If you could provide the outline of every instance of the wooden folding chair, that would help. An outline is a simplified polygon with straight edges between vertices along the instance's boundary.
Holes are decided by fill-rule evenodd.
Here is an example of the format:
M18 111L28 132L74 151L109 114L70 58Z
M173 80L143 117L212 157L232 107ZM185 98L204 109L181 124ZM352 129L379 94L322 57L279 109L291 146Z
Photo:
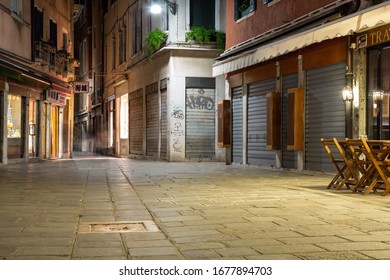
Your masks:
M327 189L334 188L337 190L341 189L344 185L348 187L349 189L349 185L345 183L348 181L347 178L346 174L348 173L348 168L344 160L340 155L340 154L337 149L334 139L327 139L321 138L321 141L324 147L337 171L337 173L327 187ZM335 154L339 156L336 157Z
M343 160L346 167L346 168L343 172L343 178L339 187L340 188L344 185L346 185L349 190L351 185L355 186L358 183L359 177L358 167L356 162L355 159L354 155L348 145L347 140L338 140L335 138L333 138L334 143L340 155Z
M385 195L390 192L390 179L389 181L390 173L390 141L382 140L368 140L362 139L363 145L367 151L367 155L369 156L373 166L375 167L375 171L380 178L377 183L378 183L382 186L376 187L380 189L383 185L384 190L381 195ZM371 189L375 186L371 186L370 185Z
M350 150L354 163L353 165L356 172L360 174L359 178L353 189L353 192L361 191L363 194L367 194L369 192L374 189L378 182L378 175L375 170L375 166L373 165L367 150L363 143L362 139L347 139L346 144Z

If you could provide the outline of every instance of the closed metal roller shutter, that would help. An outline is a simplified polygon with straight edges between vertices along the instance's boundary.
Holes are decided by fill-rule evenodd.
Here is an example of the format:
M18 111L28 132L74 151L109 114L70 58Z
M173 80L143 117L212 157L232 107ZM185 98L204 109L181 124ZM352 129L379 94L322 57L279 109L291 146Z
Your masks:
M158 89L158 83L156 83L146 87L146 155L156 157L158 157L159 125L159 112Z
M287 144L288 122L288 88L296 88L298 83L298 73L287 75L282 77L282 121L281 125L282 133L282 140L281 138L282 146L282 167L296 169L297 167L297 163L296 152L287 150Z
M167 84L166 80L162 80L160 83L161 93L161 115L160 126L161 140L160 155L161 159L167 159L167 107Z
M346 65L344 62L306 71L307 72L306 85L307 90L306 101L305 146L305 159L306 169L310 170L325 171L334 171L335 169L328 156L320 140L322 138L331 138L335 137L341 139L345 139L345 106L342 99L341 92L345 84L345 69Z
M232 147L232 161L236 163L242 163L243 161L243 122L243 107L242 96L243 92L242 87L232 88Z
M215 89L191 88L187 88L186 95L186 158L214 158L215 154Z
M143 93L142 89L134 92L130 94L129 100L130 104L129 123L130 129L129 127L130 139L130 154L143 155Z
M266 118L267 120L266 94L275 91L275 79L269 79L264 81L259 82L248 85L248 145L247 157L249 164L275 166L275 151L270 151L266 149L267 135L267 125Z

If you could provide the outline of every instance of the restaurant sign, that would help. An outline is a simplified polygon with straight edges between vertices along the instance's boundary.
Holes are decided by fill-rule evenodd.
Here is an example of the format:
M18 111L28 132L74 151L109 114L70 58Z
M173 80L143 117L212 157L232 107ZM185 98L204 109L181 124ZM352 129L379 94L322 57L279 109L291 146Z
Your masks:
M65 106L66 104L66 96L68 96L64 93L56 90L47 90L46 93L46 100L53 104L55 104L61 106Z
M369 30L367 33L361 34L357 36L357 47L359 48L368 47L380 44L387 42L390 42L390 27L389 25L385 25L383 26Z
M89 82L87 81L79 81L74 83L74 92L77 93L88 93L89 91Z

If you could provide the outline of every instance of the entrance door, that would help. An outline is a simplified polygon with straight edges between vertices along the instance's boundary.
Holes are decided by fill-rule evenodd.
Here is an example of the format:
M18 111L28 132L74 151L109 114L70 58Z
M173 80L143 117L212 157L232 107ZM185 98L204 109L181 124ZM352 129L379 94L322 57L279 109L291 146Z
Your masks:
M58 107L56 106L52 106L51 109L51 157L54 158L58 157L58 120L59 122L58 115Z
M369 139L383 139L387 140L390 139L389 116L390 73L390 46L381 46L379 47L368 51L368 98L367 113L368 131L367 131Z
M59 116L59 111L57 106L52 106L51 109L51 157L54 158L58 157L58 144L59 136L58 132Z
M29 105L29 125L28 138L29 136L28 145L28 153L29 157L36 157L37 155L37 135L38 129L37 123L40 123L38 122L37 113L38 101L32 100L30 100Z

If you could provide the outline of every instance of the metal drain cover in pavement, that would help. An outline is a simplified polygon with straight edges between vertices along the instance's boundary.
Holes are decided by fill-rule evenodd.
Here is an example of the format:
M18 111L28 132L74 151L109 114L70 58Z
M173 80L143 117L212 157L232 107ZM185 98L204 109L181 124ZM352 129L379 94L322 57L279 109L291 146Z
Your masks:
M159 231L156 225L151 221L135 221L131 222L89 222L91 223L85 222L79 224L79 233L120 233L143 232L154 232Z

